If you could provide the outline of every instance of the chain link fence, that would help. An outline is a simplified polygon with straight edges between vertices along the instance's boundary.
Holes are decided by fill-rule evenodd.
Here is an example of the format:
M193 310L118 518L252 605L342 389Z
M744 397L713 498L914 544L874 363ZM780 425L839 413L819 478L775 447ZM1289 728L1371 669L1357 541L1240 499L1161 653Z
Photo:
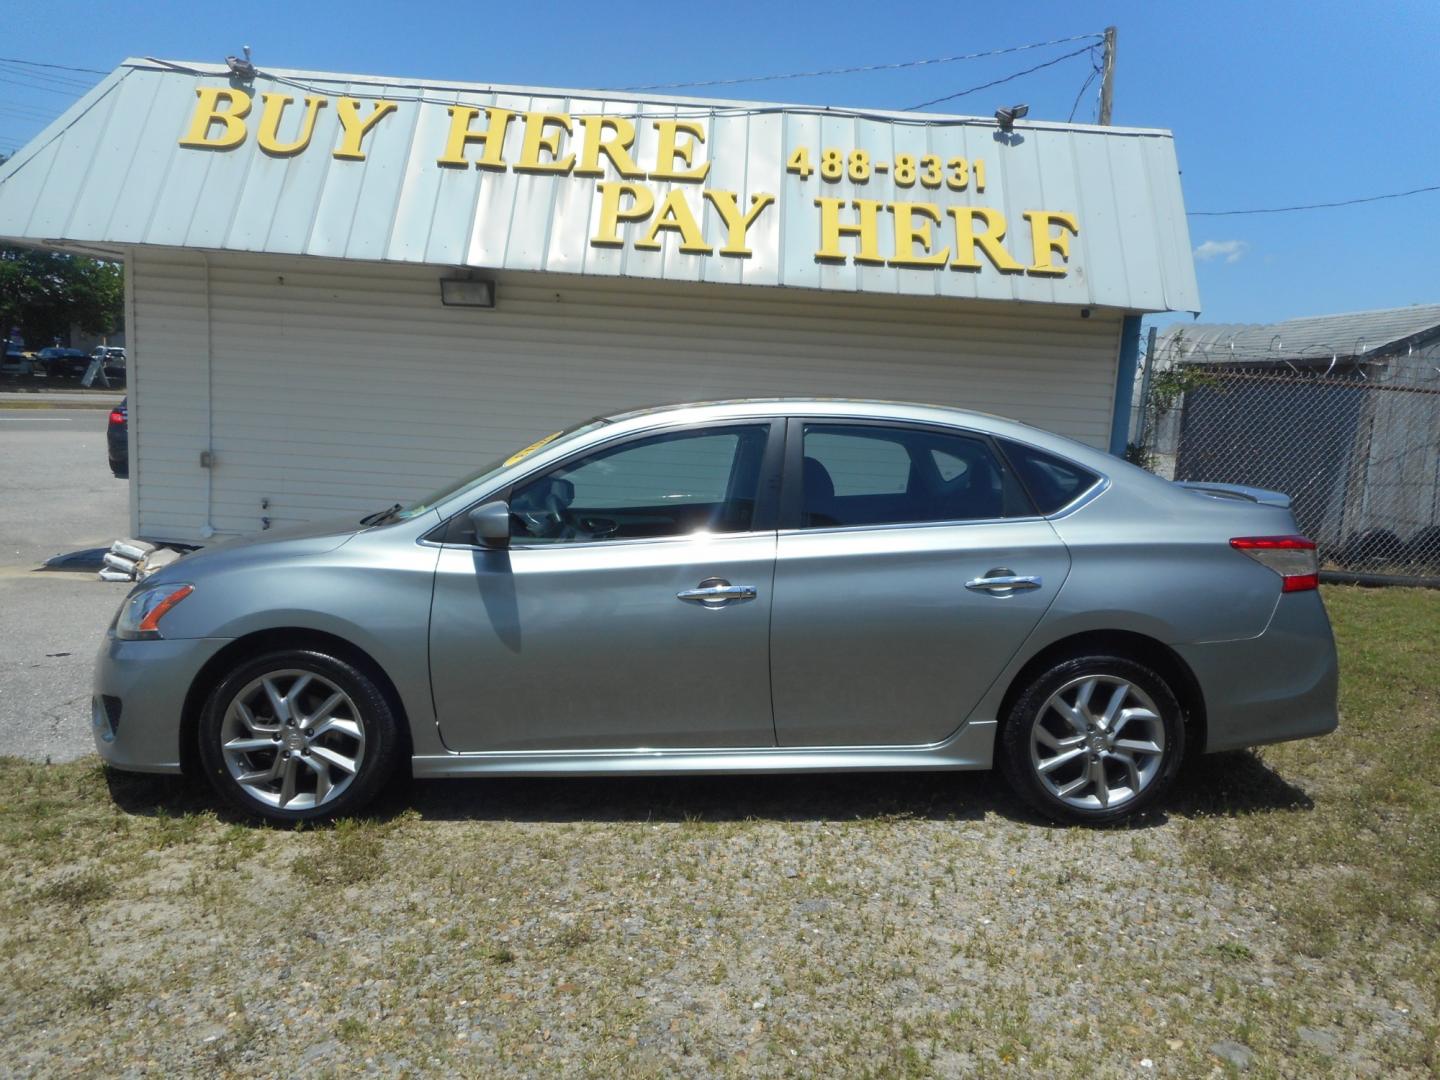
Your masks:
M1440 578L1440 346L1425 351L1355 363L1274 361L1180 362L1148 373L1132 425L1131 459L1167 478L1248 485L1287 493L1302 531L1319 543L1323 569L1417 579Z

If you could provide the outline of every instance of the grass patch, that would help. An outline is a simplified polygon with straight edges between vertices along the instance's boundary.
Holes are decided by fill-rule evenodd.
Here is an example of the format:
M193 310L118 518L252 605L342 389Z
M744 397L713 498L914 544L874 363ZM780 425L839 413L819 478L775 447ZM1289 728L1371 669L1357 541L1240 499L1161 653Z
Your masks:
M101 974L92 982L76 988L72 993L71 1000L79 1008L90 1011L100 1011L108 1008L126 994L131 988L129 984L117 980L106 974Z
M1194 862L1216 878L1248 888L1268 888L1288 931L1289 945L1307 955L1322 956L1364 941L1384 928L1426 942L1421 963L1432 962L1440 929L1440 751L1440 594L1424 590L1333 587L1324 590L1341 657L1341 729L1326 738L1265 748L1255 754L1267 767L1304 790L1315 803L1311 812L1288 815L1280 828L1269 814L1255 813L1222 820L1204 815L1186 824L1180 833Z
M384 826L363 819L348 819L337 822L332 828L318 830L310 835L311 843L291 862L291 871L310 886L331 888L352 886L377 879L386 872L383 840Z
M115 890L114 883L105 871L97 869L63 876L40 887L37 891L37 898L43 903L55 904L78 911L103 902L111 898Z

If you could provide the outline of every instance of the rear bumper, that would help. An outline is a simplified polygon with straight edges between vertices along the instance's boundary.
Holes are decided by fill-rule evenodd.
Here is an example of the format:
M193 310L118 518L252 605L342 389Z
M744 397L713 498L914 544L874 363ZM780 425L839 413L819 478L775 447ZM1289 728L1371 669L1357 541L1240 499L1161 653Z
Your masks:
M1318 590L1282 595L1268 627L1258 638L1175 647L1197 678L1205 700L1207 723L1206 753L1327 734L1338 727L1338 663L1331 628Z
M205 639L122 641L108 634L98 654L93 681L92 732L98 754L111 766L130 771L174 773L181 769L180 730L185 696L203 665L228 643L228 639L210 638Z

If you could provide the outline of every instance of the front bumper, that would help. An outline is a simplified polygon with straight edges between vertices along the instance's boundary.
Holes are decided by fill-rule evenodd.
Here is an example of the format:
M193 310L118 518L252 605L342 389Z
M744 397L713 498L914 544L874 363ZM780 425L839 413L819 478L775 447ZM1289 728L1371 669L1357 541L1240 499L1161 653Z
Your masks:
M119 769L144 772L176 773L181 769L180 732L184 700L199 670L230 640L219 638L123 641L108 633L97 657L93 681L92 731L97 751L105 762Z
M1196 676L1205 700L1207 723L1206 753L1327 734L1338 727L1338 662L1331 627L1318 591L1282 594L1267 629L1255 639L1177 646L1176 650Z

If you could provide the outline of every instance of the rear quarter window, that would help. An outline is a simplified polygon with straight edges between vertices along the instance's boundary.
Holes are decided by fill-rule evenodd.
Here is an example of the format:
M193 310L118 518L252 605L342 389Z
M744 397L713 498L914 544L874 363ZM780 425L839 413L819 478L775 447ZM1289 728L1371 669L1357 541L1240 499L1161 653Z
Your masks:
M1040 513L1044 515L1055 513L1074 501L1100 481L1099 475L1071 461L1027 445L1000 438L1002 449L1029 492Z

